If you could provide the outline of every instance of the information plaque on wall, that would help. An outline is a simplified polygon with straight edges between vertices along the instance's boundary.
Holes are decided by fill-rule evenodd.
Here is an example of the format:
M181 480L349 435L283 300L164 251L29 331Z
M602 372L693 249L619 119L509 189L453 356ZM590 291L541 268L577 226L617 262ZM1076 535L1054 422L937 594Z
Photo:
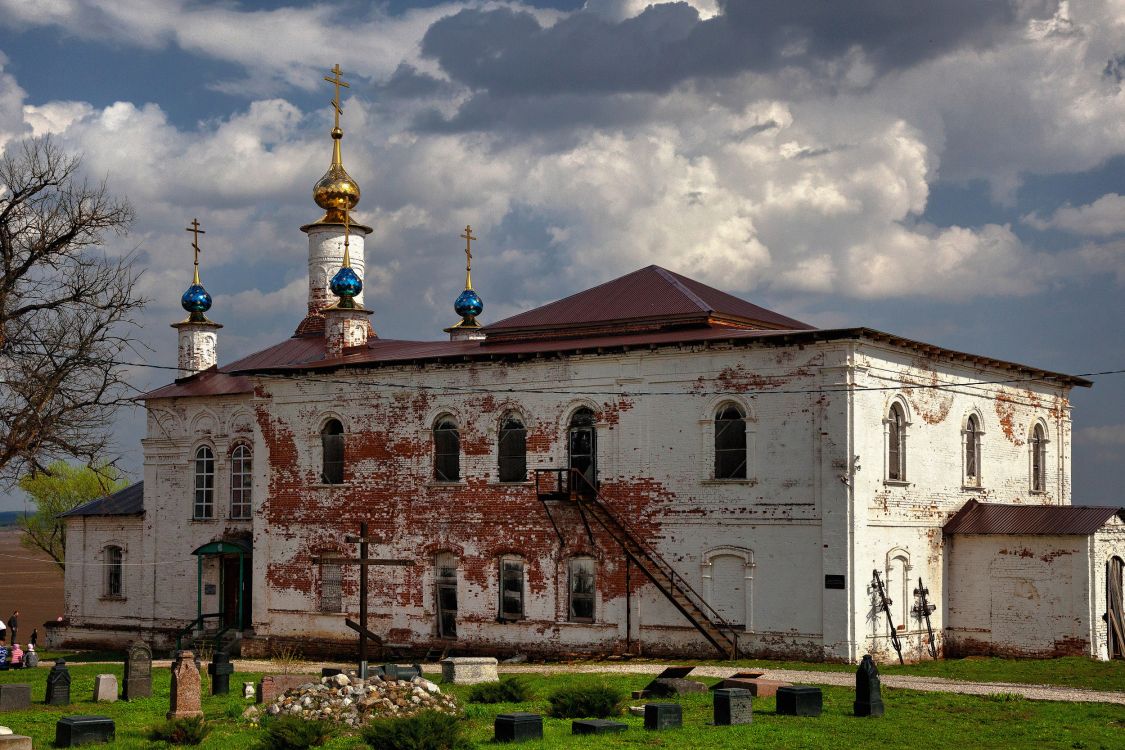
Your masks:
M825 574L825 589L839 589L841 590L846 588L846 579L844 575Z
M207 583L209 584L204 584L204 593L207 595L212 595L216 594L217 589L216 584Z

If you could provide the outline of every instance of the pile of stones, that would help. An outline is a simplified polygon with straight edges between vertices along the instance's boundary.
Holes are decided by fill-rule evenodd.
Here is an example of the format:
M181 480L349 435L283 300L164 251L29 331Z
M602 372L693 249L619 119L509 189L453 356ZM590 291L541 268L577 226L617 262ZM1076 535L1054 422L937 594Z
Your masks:
M265 707L265 712L271 715L297 715L309 720L325 719L354 727L362 725L375 718L394 718L409 717L427 710L457 715L462 711L452 696L444 694L436 684L419 676L409 680L387 679L377 676L370 677L365 681L342 673L329 677L322 677L319 683L310 683L290 690ZM254 720L259 718L259 710L255 707L247 710L247 718Z

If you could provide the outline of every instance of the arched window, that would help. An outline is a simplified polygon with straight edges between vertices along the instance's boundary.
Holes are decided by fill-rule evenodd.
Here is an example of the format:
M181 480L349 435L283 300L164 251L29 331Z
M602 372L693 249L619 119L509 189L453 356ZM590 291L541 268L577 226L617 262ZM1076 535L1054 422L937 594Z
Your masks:
M342 423L336 419L330 419L321 430L322 448L322 466L321 481L325 484L342 484L344 480L344 439Z
M433 428L434 450L434 478L438 481L451 482L460 481L459 451L459 431L456 423L451 416L443 416L438 419Z
M252 455L251 449L247 445L239 444L235 448L231 455L231 499L230 518L235 519L247 519L251 517Z
M499 482L523 482L527 479L526 458L526 429L517 415L511 414L503 418L500 429L498 450L499 476Z
M1031 456L1031 491L1036 492L1046 492L1046 452L1047 440L1044 428L1040 424L1036 424L1033 429L1029 444Z
M906 450L905 441L906 421L902 406L897 402L892 405L886 422L887 426L887 479L894 481L905 481Z
M747 475L747 456L745 414L739 407L733 404L727 404L719 409L715 416L715 464L714 479L745 479Z
M504 620L522 619L524 615L525 564L522 558L515 556L505 556L500 558L500 588L499 619Z
M597 469L596 428L594 411L586 407L581 407L572 414L568 431L568 453L569 467L581 476L576 479L578 484L571 489L582 495L592 494L597 484Z
M575 622L593 622L595 613L595 574L596 568L595 559L588 557L577 557L569 560L569 620Z
M910 624L908 620L913 599L910 577L911 566L907 553L901 550L893 552L894 556L888 559L886 573L886 593L892 604L891 612L895 619L894 623L896 630L901 631L910 630Z
M972 413L967 419L964 434L964 452L965 482L967 486L977 487L981 486L981 431L977 416Z
M214 497L215 465L214 454L209 446L201 446L196 450L194 465L194 498L193 519L210 519L214 517Z
M121 547L115 546L107 546L104 550L105 571L104 592L105 597L119 598L123 596L123 584L122 576L123 568L123 551Z

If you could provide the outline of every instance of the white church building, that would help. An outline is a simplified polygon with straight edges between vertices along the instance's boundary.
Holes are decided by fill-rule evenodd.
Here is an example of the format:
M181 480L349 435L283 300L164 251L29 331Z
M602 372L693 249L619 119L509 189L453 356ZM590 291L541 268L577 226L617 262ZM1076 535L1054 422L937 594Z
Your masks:
M210 632L249 656L295 645L305 653L353 654L360 593L356 546L344 540L366 522L373 557L400 563L370 567L367 624L389 653L743 655L858 661L865 653L910 660L965 654L1122 656L1122 560L1125 556L1125 509L1072 506L1070 389L1092 385L1081 378L940 347L863 327L818 329L655 265L487 326L476 322L483 306L468 277L445 340L406 341L372 328L362 291L364 241L371 229L349 221L360 192L343 167L337 122L331 167L313 191L324 216L300 229L309 237L309 307L294 317L294 337L220 367L221 326L206 318L212 300L197 277L182 299L189 317L178 324L180 378L143 396L148 415L143 482L67 513L66 572L66 620L50 630L54 645L119 645L141 636L165 648Z

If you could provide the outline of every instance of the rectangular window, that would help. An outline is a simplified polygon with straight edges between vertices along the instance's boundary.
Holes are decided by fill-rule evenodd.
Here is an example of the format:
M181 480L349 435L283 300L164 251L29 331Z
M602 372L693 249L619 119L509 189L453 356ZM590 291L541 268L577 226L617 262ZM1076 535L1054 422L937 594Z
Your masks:
M336 434L322 433L322 449L323 453L322 482L326 484L342 484L344 480L344 434Z
M521 422L514 419L508 419L501 428L498 450L499 482L522 482L527 480L526 455L526 430Z
M232 455L231 474L231 519L249 519L251 515L251 504L252 468L251 453L247 447L241 445L236 447Z
M341 563L322 562L320 566L320 612L335 613L342 611L342 567Z
M595 560L591 558L577 558L570 561L569 570L569 589L570 593L569 614L569 620L575 622L593 622L595 607Z
M113 546L106 549L105 557L106 565L106 579L105 592L107 597L122 597L122 564L123 556L121 548Z
M213 452L205 446L197 450L195 462L194 503L193 511L195 519L210 519L214 517L215 462Z
M500 581L501 585L500 608L499 619L519 619L524 617L524 582L525 578L524 563L520 558L502 558L500 566Z
M435 567L437 612L438 616L438 636L444 638L456 638L457 604L457 562L453 555L448 553L444 553L437 556Z

